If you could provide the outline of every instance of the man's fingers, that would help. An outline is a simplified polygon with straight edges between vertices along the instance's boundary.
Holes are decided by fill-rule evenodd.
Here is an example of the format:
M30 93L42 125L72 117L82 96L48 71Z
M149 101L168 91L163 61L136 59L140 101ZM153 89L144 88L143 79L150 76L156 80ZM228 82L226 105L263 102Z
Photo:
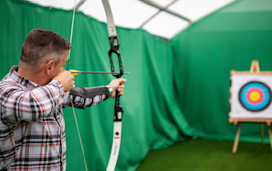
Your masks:
M123 83L121 86L120 84L118 88L124 88L124 87Z
M67 71L63 71L61 72L52 79L57 80L62 84L63 88L64 86L64 91L66 92L75 87L75 85L74 76L70 73L72 72Z
M120 78L118 78L120 84L124 84L126 81L126 79Z
M124 85L120 85L118 88L118 93L119 91L120 95L123 95L124 94L123 89L124 89Z
M126 83L126 79L120 78L117 79L115 79L111 81L109 85L113 90L115 92L117 90L120 94L121 95L125 94L123 93L124 85L125 81ZM115 97L115 93L113 93L114 94L110 97Z

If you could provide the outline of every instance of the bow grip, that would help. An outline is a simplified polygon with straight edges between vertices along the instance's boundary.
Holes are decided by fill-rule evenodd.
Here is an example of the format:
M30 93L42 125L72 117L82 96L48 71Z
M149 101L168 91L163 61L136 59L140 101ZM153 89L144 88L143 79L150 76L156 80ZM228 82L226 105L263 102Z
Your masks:
M115 107L114 114L114 119L115 123L117 121L122 121L123 109L121 105L120 107L120 94L116 89Z
M109 37L110 43L110 45L111 47L108 53L109 55L111 67L111 71L113 76L117 78L120 78L123 74L123 69L121 57L119 49L119 44L117 38L117 36L111 36ZM117 55L119 64L119 68L120 72L118 73L115 72L115 68L114 63L112 58L112 54L115 53Z

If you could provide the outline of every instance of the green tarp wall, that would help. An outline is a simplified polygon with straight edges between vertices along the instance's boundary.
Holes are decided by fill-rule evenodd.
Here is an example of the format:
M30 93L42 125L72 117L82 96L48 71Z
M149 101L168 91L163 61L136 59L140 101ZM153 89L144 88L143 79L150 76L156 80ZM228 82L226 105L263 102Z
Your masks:
M272 70L272 54L271 45L272 41L271 8L271 2L265 0L265 4L253 3L253 1L238 1L194 24L186 30L175 37L170 42L165 42L149 34L145 31L117 28L121 54L125 71L131 72L125 77L127 80L125 94L121 99L121 103L124 108L123 132L121 149L116 170L135 170L140 163L151 149L165 148L175 143L186 140L187 136L217 139L233 140L237 128L228 123L230 73L230 69L241 70L248 70L253 59L259 59L261 70ZM67 11L45 8L28 3L19 2L14 0L1 0L0 5L0 18L2 22L0 29L0 74L1 78L7 73L12 65L18 65L20 50L25 37L33 28L40 28L53 30L69 40L72 15L72 11ZM88 166L89 170L105 170L110 154L113 130L113 113L114 99L110 99L96 106L76 111ZM75 24L71 54L70 69L109 71L110 67L107 52L109 48L106 25L86 16L81 13L76 13ZM64 110L65 116L67 140L67 170L84 170L84 164L71 107ZM96 86L108 84L113 77L109 75L80 75L76 77L76 86ZM251 141L259 141L259 125L244 125L242 129L242 140Z
M272 71L272 1L266 0L257 1L253 0L239 0L195 23L188 29L175 36L172 40L174 47L174 60L177 65L174 66L175 84L178 100L184 115L190 126L194 131L194 135L205 138L233 140L237 127L230 125L228 121L230 108L229 102L230 70L243 71L249 71L252 60L258 60L261 71ZM260 124L242 124L241 133L241 140L261 142ZM268 136L267 127L265 127L266 140L268 142Z

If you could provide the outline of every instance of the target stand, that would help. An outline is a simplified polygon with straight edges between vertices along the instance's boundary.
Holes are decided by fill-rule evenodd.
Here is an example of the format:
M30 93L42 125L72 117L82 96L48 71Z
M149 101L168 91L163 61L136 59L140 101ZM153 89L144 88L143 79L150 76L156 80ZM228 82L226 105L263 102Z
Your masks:
M242 123L260 123L261 129L262 143L264 144L263 124L267 124L269 133L271 152L272 150L272 135L271 131L272 115L272 106L271 102L272 96L272 72L266 71L261 72L260 70L258 61L253 60L251 66L250 71L237 71L231 70L231 76L232 84L230 89L231 97L230 99L231 109L229 121L231 124L238 125L238 127L232 151L234 153L238 152L237 151L239 141L241 126Z

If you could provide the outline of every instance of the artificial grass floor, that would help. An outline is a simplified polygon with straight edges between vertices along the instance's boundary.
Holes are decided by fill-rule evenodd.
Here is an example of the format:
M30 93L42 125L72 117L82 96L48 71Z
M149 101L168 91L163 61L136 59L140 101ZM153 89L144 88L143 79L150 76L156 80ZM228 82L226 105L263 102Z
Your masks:
M143 163L138 167L137 171L272 171L272 153L269 144L262 145L261 143L251 143L239 142L237 153L233 155L232 150L233 142L229 141L224 141L204 140L199 139L195 140L189 140L175 145L166 149L150 151Z

